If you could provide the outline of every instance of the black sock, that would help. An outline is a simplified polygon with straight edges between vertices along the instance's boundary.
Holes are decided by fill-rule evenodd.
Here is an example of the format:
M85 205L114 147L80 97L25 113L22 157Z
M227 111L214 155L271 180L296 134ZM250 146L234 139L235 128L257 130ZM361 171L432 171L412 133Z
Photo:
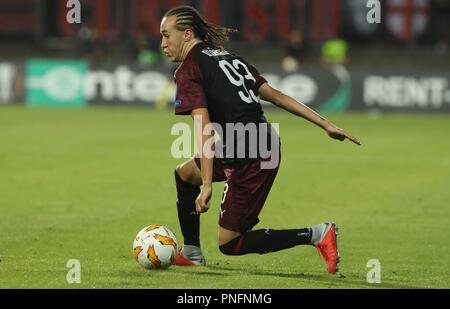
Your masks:
M227 255L242 255L252 253L256 253L263 254L271 252L275 252L281 250L294 247L293 246L310 244L312 232L308 227L304 229L288 230L273 230L269 229L245 232L240 236L232 240L226 244L220 247L221 252Z
M198 196L200 192L200 188L198 186L194 186L183 181L175 170L175 176L177 191L177 204L178 216L181 229L184 239L184 245L190 245L200 247L199 232L200 234L200 216L196 212L195 205L195 201Z

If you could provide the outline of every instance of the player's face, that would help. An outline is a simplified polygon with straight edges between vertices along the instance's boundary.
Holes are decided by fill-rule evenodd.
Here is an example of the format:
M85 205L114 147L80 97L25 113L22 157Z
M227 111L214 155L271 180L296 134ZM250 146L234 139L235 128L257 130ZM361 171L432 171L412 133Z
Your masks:
M184 32L180 31L175 28L177 17L175 16L170 16L164 18L161 23L160 30L162 36L162 40L161 44L163 51L170 61L175 62L180 62L184 59L181 59L181 53L184 42Z

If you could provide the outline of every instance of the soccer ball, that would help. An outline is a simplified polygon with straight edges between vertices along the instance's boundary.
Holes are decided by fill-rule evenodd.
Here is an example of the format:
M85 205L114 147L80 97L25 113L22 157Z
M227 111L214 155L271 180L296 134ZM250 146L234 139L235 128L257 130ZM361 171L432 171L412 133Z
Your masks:
M159 225L151 225L142 229L137 235L134 241L133 246L134 257L139 264L146 269L165 269L172 265L174 262L178 252L178 243L176 237L173 232L168 229L167 227Z

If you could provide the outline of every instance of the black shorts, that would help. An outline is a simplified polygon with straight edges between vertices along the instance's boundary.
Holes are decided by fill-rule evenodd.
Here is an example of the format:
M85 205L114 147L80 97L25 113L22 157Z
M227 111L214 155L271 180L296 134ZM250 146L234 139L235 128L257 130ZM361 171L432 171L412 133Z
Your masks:
M260 164L264 161L258 160L243 165L235 166L225 166L220 159L215 158L213 165L213 182L226 182L224 188L221 204L219 223L221 227L231 231L242 233L251 230L259 221L258 216L263 206L278 172L281 157L280 155L274 167L270 169L262 169ZM195 158L196 165L201 169L200 158Z

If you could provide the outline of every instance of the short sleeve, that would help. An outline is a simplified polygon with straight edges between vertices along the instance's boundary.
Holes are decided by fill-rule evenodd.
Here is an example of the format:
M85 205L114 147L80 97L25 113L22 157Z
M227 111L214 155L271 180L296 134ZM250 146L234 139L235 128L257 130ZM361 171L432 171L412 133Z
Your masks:
M256 80L255 89L257 90L265 83L267 83L267 81L259 72L257 68L252 65L250 65L250 71L253 76Z
M180 115L188 115L194 110L200 108L207 108L207 101L205 92L203 86L203 77L197 64L191 60L182 64L182 65L176 74L176 79L177 91L175 105L175 114Z

